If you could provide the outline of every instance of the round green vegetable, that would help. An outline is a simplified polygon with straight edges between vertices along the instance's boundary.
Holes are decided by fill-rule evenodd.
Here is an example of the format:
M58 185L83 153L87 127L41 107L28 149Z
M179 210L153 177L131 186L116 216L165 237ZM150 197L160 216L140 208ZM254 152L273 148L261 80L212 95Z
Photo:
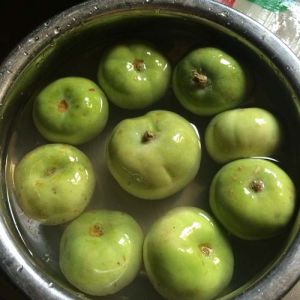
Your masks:
M69 77L56 80L44 88L38 95L35 100L33 108L33 119L37 129L46 140L59 143L66 143L76 145L84 143L90 140L100 133L106 125L108 117L108 103L106 97L99 87L93 82L85 78L75 77Z
M48 144L37 148L26 154L18 164L15 171L15 187L18 203L26 215L47 225L54 225L64 223L73 219L82 213L89 202L94 190L95 184L94 172L91 163L84 153L72 146L60 144Z
M105 53L100 62L98 73L98 81L108 97L114 104L122 108L129 109L137 109L144 108L160 100L164 95L169 85L171 74L171 70L167 59L157 50L145 43L141 42L129 42L116 45L111 48Z
M136 276L140 268L142 257L142 251L143 235L140 227L131 216L122 212L106 210L95 210L83 214L71 223L64 231L60 244L60 251L59 262L61 270L69 282L80 290L88 294L98 296L103 296L116 293L131 282Z
M179 207L170 211L153 224L145 239L143 250L144 263L147 274L151 282L157 291L165 298L169 300L207 300L215 298L229 283L232 277L234 264L233 254L230 246L225 237L209 214L199 208L189 207Z
M233 234L240 238L250 240L256 240L268 238L279 234L292 218L295 206L295 188L293 182L283 170L273 163L266 160L253 158L237 160L227 164L215 175L210 188L210 205L213 212L217 219Z
M199 115L212 115L237 106L245 99L248 89L247 77L241 65L232 57L221 50L214 48L199 48L186 55L176 66L174 72L172 85L175 95L183 106L188 110Z
M143 116L135 118L123 120L115 127L107 143L107 164L111 173L123 189L134 196L145 199L159 199L167 197L177 192L185 187L196 175L199 169L201 154L201 149L200 140L196 130L187 120L175 113L168 111L152 111Z
M205 132L205 140L207 151L214 160L221 163L240 158L245 158L253 156L271 156L277 150L281 140L281 131L279 123L271 113L265 110L258 108L247 108L243 109L236 109L220 113L211 120Z

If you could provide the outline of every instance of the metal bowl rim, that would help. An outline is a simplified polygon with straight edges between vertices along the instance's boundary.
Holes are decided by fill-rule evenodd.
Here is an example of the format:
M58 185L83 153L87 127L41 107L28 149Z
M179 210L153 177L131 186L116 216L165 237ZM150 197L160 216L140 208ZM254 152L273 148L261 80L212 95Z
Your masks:
M160 9L174 14L178 13L203 17L208 19L242 36L253 45L260 49L264 54L270 58L290 83L298 98L300 98L300 63L298 59L290 49L274 35L264 27L252 19L239 12L212 0L124 0L91 0L72 7L51 18L22 40L9 55L0 66L0 102L13 86L14 82L25 68L43 48L53 40L58 38L72 28L81 26L81 22L90 19L109 13L121 13L125 10L134 9ZM0 265L15 283L30 297L34 299L65 299L84 298L82 294L75 293L62 287L43 272L34 262L28 253L25 253L20 245L15 244L13 234L7 226L4 216L0 216L0 232L2 237L0 241ZM278 262L263 278L241 294L236 299L250 300L255 299L277 299L284 295L300 277L300 234L298 234L285 255Z

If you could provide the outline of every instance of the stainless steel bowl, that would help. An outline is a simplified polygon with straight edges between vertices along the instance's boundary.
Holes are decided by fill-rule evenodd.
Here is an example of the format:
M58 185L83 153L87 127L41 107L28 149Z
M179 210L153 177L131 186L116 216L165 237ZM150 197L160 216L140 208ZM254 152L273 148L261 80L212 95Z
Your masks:
M279 117L284 125L286 135L280 159L295 182L299 187L300 152L299 125L300 63L289 49L267 30L252 20L233 10L215 2L202 0L125 0L121 1L107 0L92 0L65 11L43 24L21 42L0 67L0 129L1 147L0 258L1 266L14 282L19 287L32 299L84 299L89 298L68 285L58 269L58 245L63 226L51 227L42 226L26 217L16 204L13 185L13 174L15 165L26 152L45 142L34 129L31 118L31 105L33 96L50 80L64 75L82 75L95 80L95 72L102 49L112 41L125 38L150 38L169 51L175 62L191 44L220 46L237 55L252 69L259 87L258 93L266 106L271 108ZM282 235L269 241L250 243L231 238L237 261L232 285L222 295L223 299L279 299L300 277L300 218L297 211L292 223ZM204 159L197 179L183 192L159 203L140 202L124 194L107 174L102 156L105 137L113 125L126 115L119 109L112 106L110 116L111 120L106 130L99 138L81 147L91 158L97 171L97 189L91 207L103 207L123 209L133 215L142 225L145 231L155 218L171 207L185 204L196 205L207 208L207 187L212 175L218 167ZM119 293L102 299L161 299L152 288L142 270L134 283ZM185 114L178 104L172 102L172 92L163 106ZM206 125L207 119L201 120L188 114L189 118L201 128ZM106 200L97 202L98 195L104 195ZM115 197L123 197L122 202L114 201ZM254 101L251 105L260 105Z

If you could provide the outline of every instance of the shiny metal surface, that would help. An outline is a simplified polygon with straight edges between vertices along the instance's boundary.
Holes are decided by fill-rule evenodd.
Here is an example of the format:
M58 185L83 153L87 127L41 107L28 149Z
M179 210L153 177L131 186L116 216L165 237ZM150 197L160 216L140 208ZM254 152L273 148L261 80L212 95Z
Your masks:
M257 66L261 65L270 75L261 74L262 78L266 78L270 82L274 80L274 97L278 113L286 117L290 140L295 139L288 152L290 156L287 160L297 187L299 180L299 159L300 141L296 138L299 131L300 63L288 48L264 28L243 15L215 2L201 0L187 1L147 0L143 1L137 0L116 1L110 0L96 1L92 0L72 8L46 22L21 42L0 67L0 132L1 144L0 155L1 159L0 246L0 262L2 267L18 286L32 299L86 299L87 297L74 289L64 280L57 267L57 247L62 227L47 229L27 219L15 204L12 176L15 164L22 155L34 147L45 142L33 129L30 117L30 100L41 86L54 77L64 75L66 71L59 69L66 59L81 47L90 54L81 58L87 67L74 66L74 60L70 62L67 71L79 74L89 74L89 67L93 66L92 58L97 57L89 43L97 36L100 42L108 40L117 33L121 36L125 33L119 28L139 29L138 23L151 27L144 19L170 20L171 24L182 24L188 28L191 24L205 28L207 39L216 39L211 33L223 35L225 45L235 42L238 49L247 50ZM260 263L258 276L252 276L250 270L247 274L252 278L249 283L243 282L239 285L238 277L243 277L242 273L236 275L236 281L223 299L279 299L296 281L300 276L300 216L296 215L289 233L278 241L261 246L262 252L274 250L272 261ZM143 202L138 209L135 204L136 199L126 198L124 205L131 204L126 210L134 215L143 225L145 232L152 220L170 207L185 204L196 205L198 192L205 198L206 192L203 186L194 182L185 192L154 206ZM141 299L141 295L145 295L145 299L161 299L151 288L142 272L134 285L115 295L104 299ZM103 151L104 137L80 148L89 155L99 171L104 169L104 163L99 157ZM114 196L123 195L114 182L105 181L107 173L98 176L98 182L103 182L98 188L95 197L102 193L109 196L112 189L116 190ZM124 117L121 111L114 108L111 113L111 120L102 137L107 135L114 124ZM106 202L102 206L116 208L120 206L117 201ZM201 128L206 125L192 116L187 116ZM277 93L277 88L281 83L284 88L283 94ZM247 265L247 256L239 258L241 263ZM246 246L250 256L253 248ZM252 253L252 259L256 254L260 258L260 253ZM150 211L146 216L141 213L144 211ZM211 165L211 173L217 168ZM201 174L201 179L205 178L207 174ZM176 106L175 111L181 108Z

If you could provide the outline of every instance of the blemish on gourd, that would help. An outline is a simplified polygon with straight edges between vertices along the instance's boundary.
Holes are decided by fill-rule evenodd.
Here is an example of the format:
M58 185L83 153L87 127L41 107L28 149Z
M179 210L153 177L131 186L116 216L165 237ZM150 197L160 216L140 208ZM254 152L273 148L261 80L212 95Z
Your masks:
M52 168L47 169L45 173L46 176L50 176L54 174L56 172L56 168L54 167L50 167Z
M253 174L256 175L260 170L261 169L260 166L257 166L254 171Z
M96 225L91 226L89 230L89 232L90 236L97 237L101 237L104 233L100 225L98 224L94 224Z

